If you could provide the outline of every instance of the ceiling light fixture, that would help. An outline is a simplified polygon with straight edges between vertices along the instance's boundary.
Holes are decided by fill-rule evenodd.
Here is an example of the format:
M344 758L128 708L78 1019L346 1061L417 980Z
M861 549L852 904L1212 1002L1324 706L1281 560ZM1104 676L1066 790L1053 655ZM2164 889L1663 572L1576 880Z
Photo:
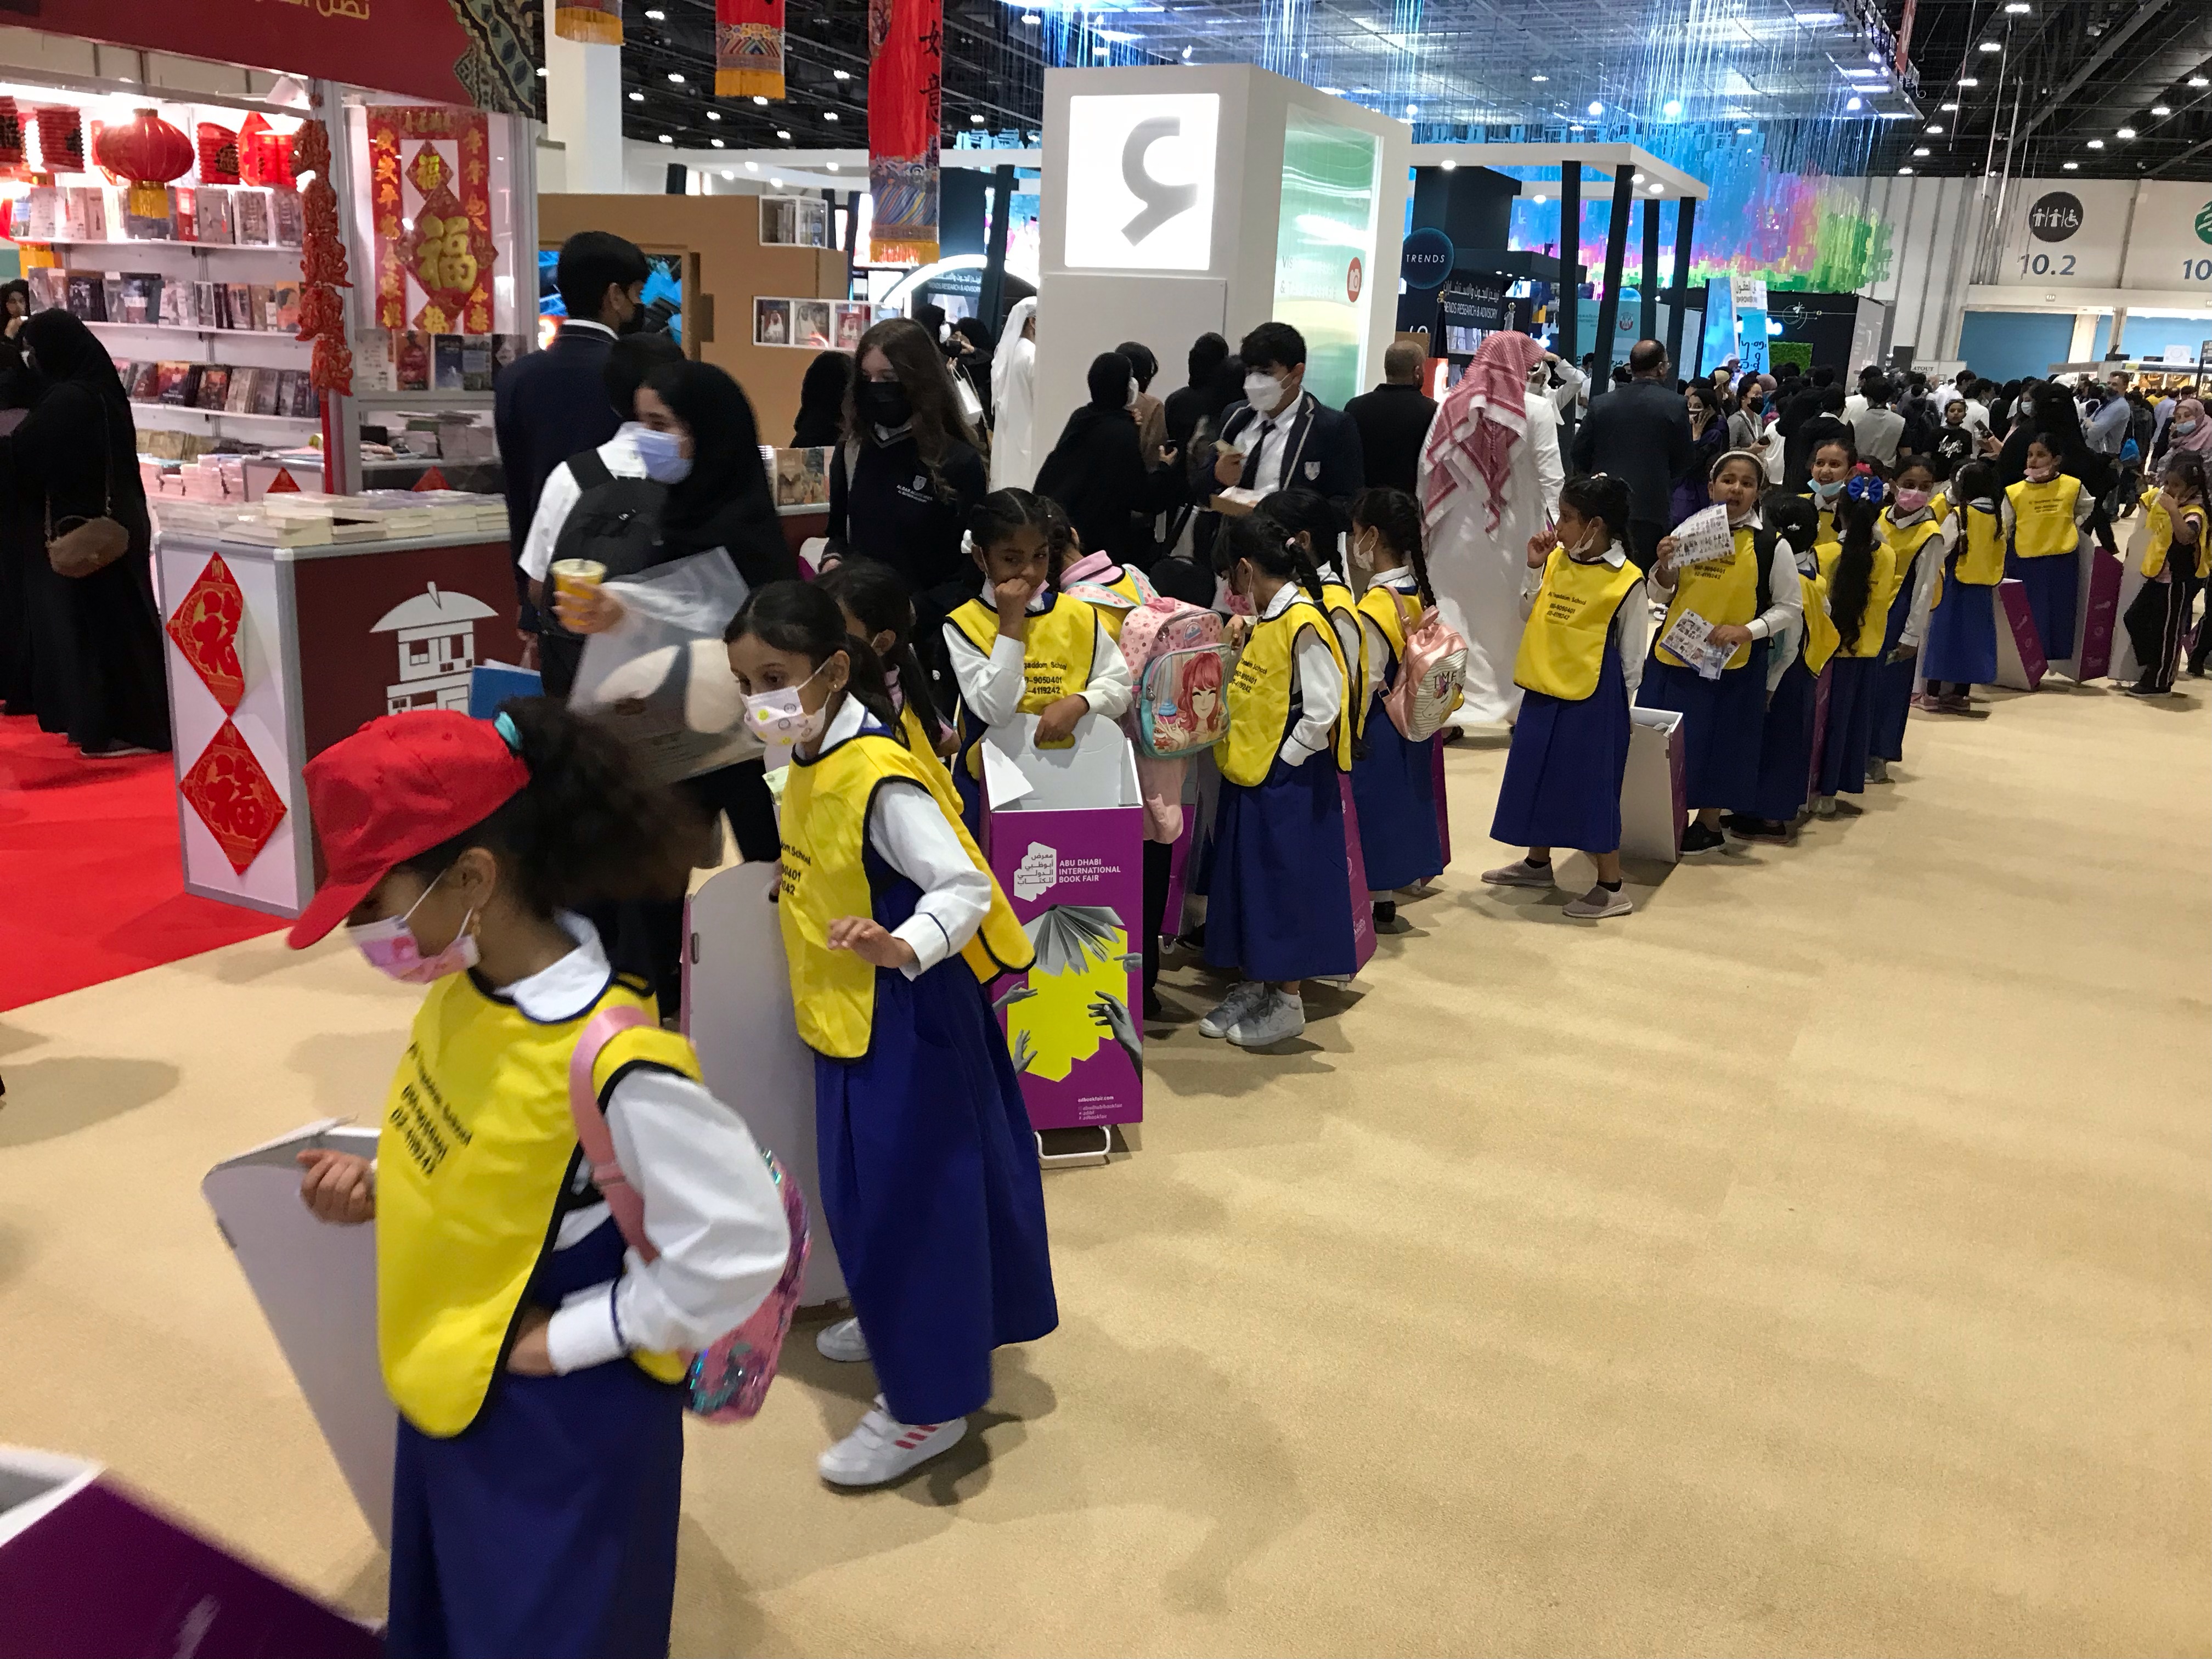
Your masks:
M1668 117L1677 117L1681 113L1682 105L1680 100L1670 99L1662 105L1662 114Z
M1093 57L1103 58L1109 55L1109 47L1103 43L1093 46Z
M2068 161L2061 164L2063 170L2070 171L2078 170L2080 163L2075 161Z
M1664 186L1661 184L1655 183L1648 186L1647 193L1650 196L1656 197L1663 195Z
M2124 126L2117 130L2117 136L2123 140L2130 140L2136 137L2136 130L2130 126Z
M1959 110L1960 105L1955 102L1945 102L1939 105L1939 110L1942 112L1954 112Z
M1417 116L1419 111L1417 104L1409 103L1405 106L1405 116L1409 118Z
M715 148L726 148L726 141L718 137L709 139L710 146Z
M540 67L536 72L539 78L545 78L550 77L550 69Z
M839 164L834 161L826 163L827 171L833 173L839 172Z
M1542 74L1534 74L1530 76L1532 83L1547 83L1550 78L1547 76Z
M1037 13L1025 13L1020 20L1024 25L1033 27L1041 25L1042 19ZM840 71L840 76L843 79L843 72Z
M1639 171L1632 173L1632 182L1639 185L1646 182L1646 174Z
M2186 83L2191 88L2202 89L2212 85L2212 80L2202 75L2190 76Z
M2164 118L2172 115L2171 106L2162 104L2153 106L2149 112L2155 118Z
M652 21L665 21L665 10L655 9L647 9L644 14L646 18Z
M1534 204L1540 206L1547 204L1548 200L1547 194L1541 192L1537 192L1532 198Z
M848 81L851 78L849 71L840 69L833 71L833 79L841 82Z
M1587 113L1593 117L1601 116L1605 112L1605 106L1601 101L1593 100L1587 106Z
M780 188L783 186L784 181L781 178L771 176L769 182L773 188Z
M1455 160L1447 158L1439 164L1443 171L1449 172L1455 170L1457 163Z
M735 177L734 170L724 169L720 176L726 180L733 180Z
M718 122L722 118L720 112L710 110L706 112L706 118L710 121Z
M1927 133L1932 135L1941 135L1943 131L1943 127L1939 124L1929 124L1925 129Z
M1899 175L1909 176L1913 174L1914 170L1910 165L1900 167L1898 170Z
M1183 48L1181 55L1186 61L1193 57L1194 48L1189 46Z
M971 114L970 120L971 125L985 125L986 118L981 113Z
M658 136L658 142L663 144L673 144L673 139L670 135L663 134Z
M841 119L839 113L834 111L827 111L823 114L823 118L825 122L833 123L838 123Z
M1863 106L1862 99L1854 95L1846 100L1845 107L1848 112L1858 112Z
M1968 76L1961 76L1956 84L1960 88L1969 89L1978 88L1979 83L1978 78Z
M1917 158L1927 158L1932 154L1930 148L1923 146L1915 148L1911 154Z
M777 139L788 142L793 136L788 130L780 130L776 131Z
M1754 129L1749 126L1739 126L1735 130L1738 136L1748 136L1753 134Z
M770 100L764 95L754 94L751 101L757 106L765 106Z
M672 71L668 73L667 78L671 83L681 85L684 83L685 78L684 75L679 72Z
M2105 147L2105 141L2097 137L2087 141L2087 149L2100 150Z
M2002 50L2002 44L1997 41L1984 40L1978 43L1978 50L1984 54L1999 52Z
M629 101L641 102L644 101L644 94L641 91L632 90L628 95Z

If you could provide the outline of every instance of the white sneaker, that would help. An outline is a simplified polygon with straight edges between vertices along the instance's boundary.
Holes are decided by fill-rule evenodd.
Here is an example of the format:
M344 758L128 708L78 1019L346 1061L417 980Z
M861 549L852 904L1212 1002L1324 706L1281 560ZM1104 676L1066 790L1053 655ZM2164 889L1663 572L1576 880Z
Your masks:
M1837 800L1833 795L1818 797L1811 807L1812 815L1820 818L1832 818L1837 815Z
M888 1415L879 1395L854 1431L819 1455L817 1468L823 1480L845 1488L872 1486L891 1481L955 1446L963 1437L968 1425L964 1418L942 1424L905 1425Z
M1550 889L1555 884L1552 864L1533 865L1524 857L1510 865L1484 872L1480 878L1485 884L1506 886Z
M1226 1033L1229 1042L1242 1048L1264 1048L1302 1035L1306 1024L1301 998L1269 988L1264 999L1243 1014Z
M1202 1036L1211 1038L1225 1037L1231 1028L1264 998L1269 988L1264 982L1249 980L1239 982L1226 997L1200 1021L1198 1028Z
M1878 783L1887 783L1890 781L1887 759L1877 757L1869 758L1866 769L1866 778L1869 782Z
M870 1350L858 1320L855 1316L835 1322L819 1332L816 1339L817 1350L824 1358L841 1363L865 1362L870 1358Z

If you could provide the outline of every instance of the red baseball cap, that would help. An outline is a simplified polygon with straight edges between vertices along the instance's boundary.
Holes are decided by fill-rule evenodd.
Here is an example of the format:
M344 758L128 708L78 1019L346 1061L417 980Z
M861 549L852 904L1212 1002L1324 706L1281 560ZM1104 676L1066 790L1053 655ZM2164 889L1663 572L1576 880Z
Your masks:
M337 925L394 866L479 824L526 786L530 773L495 724L452 710L422 710L378 718L310 760L303 769L310 814L326 870L321 885L288 933L288 944L295 950L314 943Z

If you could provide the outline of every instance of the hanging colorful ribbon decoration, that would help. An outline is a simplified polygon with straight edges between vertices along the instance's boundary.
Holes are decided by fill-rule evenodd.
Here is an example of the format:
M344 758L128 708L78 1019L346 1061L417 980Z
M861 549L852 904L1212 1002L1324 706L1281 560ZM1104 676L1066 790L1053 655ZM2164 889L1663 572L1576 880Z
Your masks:
M585 44L621 46L624 40L620 0L562 0L553 11L553 31L562 38Z
M942 0L870 0L869 134L871 190L874 201L870 258L884 264L931 263L939 258L939 144L941 101Z
M784 53L785 0L715 0L715 96L758 95L781 100L785 95Z

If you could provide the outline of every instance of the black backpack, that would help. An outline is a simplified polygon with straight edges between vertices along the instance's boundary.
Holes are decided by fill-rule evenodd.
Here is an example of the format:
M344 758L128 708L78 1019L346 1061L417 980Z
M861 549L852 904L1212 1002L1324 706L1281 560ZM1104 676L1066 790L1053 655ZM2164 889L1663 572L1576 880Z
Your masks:
M562 526L553 550L553 560L589 559L605 565L609 579L635 575L657 563L659 520L667 487L646 477L618 477L612 475L596 450L586 450L571 458L567 465L580 489L580 497Z

